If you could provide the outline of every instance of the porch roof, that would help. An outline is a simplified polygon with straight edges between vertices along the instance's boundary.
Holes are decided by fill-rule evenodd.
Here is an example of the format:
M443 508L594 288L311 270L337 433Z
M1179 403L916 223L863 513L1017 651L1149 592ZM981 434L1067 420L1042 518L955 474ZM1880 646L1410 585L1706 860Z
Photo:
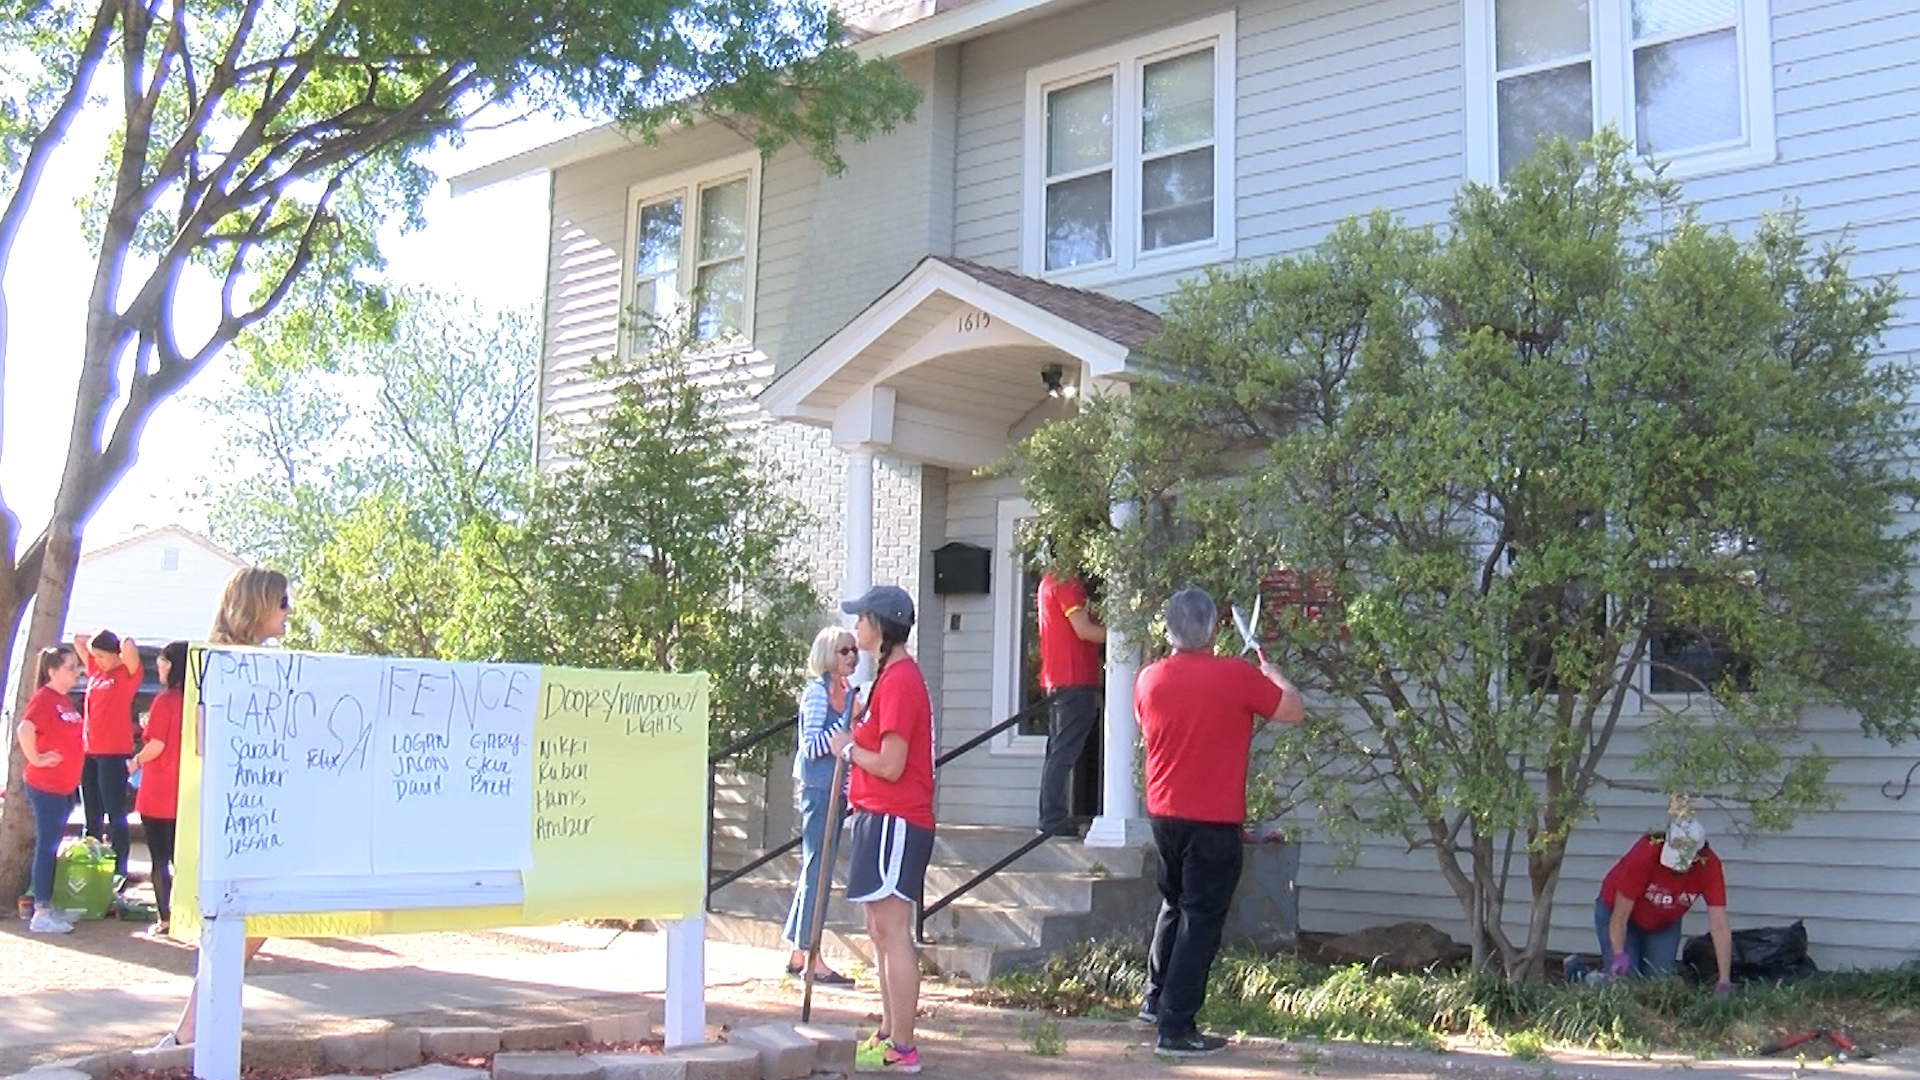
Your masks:
M833 426L836 442L887 445L920 459L949 465L978 466L999 459L1011 438L1058 412L1062 403L1050 395L1042 374L1057 365L1064 384L1076 387L1083 379L1125 377L1132 354L1158 333L1160 317L1130 302L947 256L926 256L902 279L762 391L759 404L773 417Z

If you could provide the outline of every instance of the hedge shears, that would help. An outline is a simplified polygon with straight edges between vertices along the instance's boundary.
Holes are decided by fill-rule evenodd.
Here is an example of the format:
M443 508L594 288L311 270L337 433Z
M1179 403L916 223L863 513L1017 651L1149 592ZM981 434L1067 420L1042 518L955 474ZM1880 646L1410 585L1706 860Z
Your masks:
M1256 634L1261 612L1261 599L1257 594L1250 617L1246 616L1237 604L1230 605L1231 616L1243 640L1242 653L1253 652L1263 665L1267 662L1264 651Z

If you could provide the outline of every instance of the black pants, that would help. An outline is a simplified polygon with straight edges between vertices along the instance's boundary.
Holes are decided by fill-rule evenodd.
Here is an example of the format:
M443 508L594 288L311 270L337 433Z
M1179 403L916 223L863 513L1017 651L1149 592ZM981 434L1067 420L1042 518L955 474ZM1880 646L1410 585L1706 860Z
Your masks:
M176 819L143 818L143 829L152 864L152 883L156 899L158 920L163 923L170 922L170 892L176 833Z
M1086 686L1062 688L1053 692L1048 703L1049 729L1039 793L1038 824L1042 830L1052 830L1065 824L1070 815L1070 798L1069 787L1072 771L1097 721L1099 687Z
M1195 1018L1204 1001L1209 972L1220 945L1226 917L1242 871L1242 839L1240 826L1152 817L1151 826L1159 856L1158 885L1163 898L1150 945L1146 1003L1157 1008L1159 1035L1175 1039L1195 1031Z
M115 855L115 874L123 876L127 873L130 845L127 817L128 805L128 755L89 755L85 756L82 774L81 791L86 835L108 841Z

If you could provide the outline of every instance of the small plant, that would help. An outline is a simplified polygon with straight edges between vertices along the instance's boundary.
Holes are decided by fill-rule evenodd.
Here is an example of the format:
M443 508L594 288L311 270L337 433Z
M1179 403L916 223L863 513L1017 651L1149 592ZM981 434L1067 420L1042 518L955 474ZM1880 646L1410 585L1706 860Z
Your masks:
M1307 1049L1300 1052L1297 1062L1299 1069L1311 1077L1319 1075L1325 1062L1325 1055L1316 1049Z
M1544 1041L1538 1033L1530 1030L1509 1033L1503 1039L1508 1054L1516 1060L1527 1061L1539 1061L1544 1055Z
M1023 1020L1020 1025L1020 1035L1027 1045L1029 1052L1037 1056L1048 1057L1060 1056L1066 1049L1066 1041L1056 1021L1046 1018L1032 1020Z
M1096 861L1089 865L1086 870L1087 876L1094 878L1106 878L1111 876L1111 871L1102 863Z

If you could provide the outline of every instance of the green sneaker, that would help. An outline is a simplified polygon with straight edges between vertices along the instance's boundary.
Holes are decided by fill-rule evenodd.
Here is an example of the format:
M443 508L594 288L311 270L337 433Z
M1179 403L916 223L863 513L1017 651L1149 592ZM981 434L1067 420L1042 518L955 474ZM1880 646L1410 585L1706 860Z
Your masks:
M859 1042L856 1046L855 1061L855 1071L868 1072L880 1072L887 1071L886 1055L890 1047L890 1041L876 1034Z

